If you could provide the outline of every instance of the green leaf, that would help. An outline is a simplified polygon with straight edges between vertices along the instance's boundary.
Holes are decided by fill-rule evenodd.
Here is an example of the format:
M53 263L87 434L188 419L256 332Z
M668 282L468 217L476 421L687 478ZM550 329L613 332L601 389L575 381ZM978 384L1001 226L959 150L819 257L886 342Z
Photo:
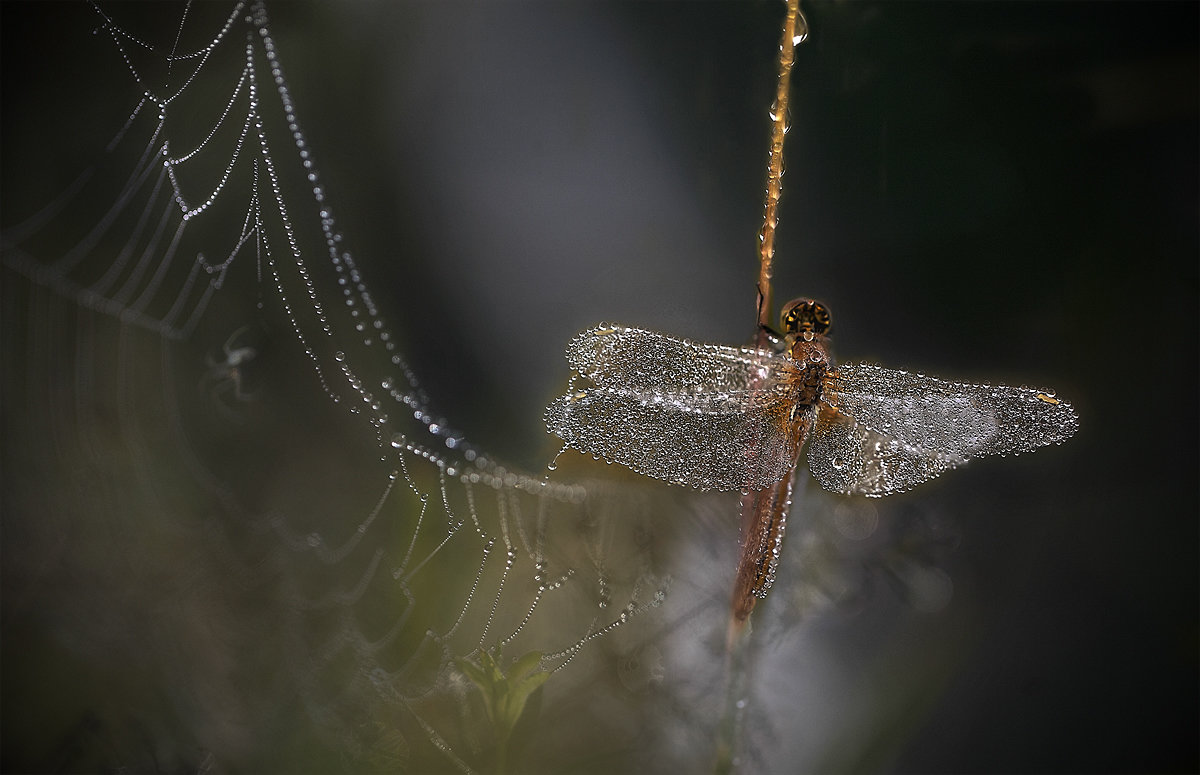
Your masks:
M485 651L478 652L478 664L466 658L456 658L455 663L459 669L480 691L496 745L495 771L502 772L506 771L510 739L514 730L526 712L529 700L546 681L551 673L540 669L542 654L533 650L514 660L506 676L500 665L501 660L498 649L495 654Z
M478 687L486 693L490 688L491 682L488 675L483 670L468 659L459 657L455 659L455 663L459 670Z
M511 685L508 692L508 707L509 715L506 721L509 730L515 727L525 709L526 703L530 695L543 685L550 676L549 672L542 671L531 675Z
M517 659L510 670L509 675L510 679L515 678L519 678L537 669L540 665L542 657L542 653L538 651L530 651Z

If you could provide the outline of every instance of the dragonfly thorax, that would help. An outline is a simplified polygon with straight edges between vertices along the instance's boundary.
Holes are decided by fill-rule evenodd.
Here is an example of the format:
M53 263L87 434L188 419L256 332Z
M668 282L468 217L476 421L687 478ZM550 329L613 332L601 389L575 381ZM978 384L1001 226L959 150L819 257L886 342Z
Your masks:
M797 393L796 400L797 405L808 406L816 403L820 398L823 381L828 371L832 368L828 338L805 331L800 334L789 334L787 340L789 344L787 354L799 368L791 382Z

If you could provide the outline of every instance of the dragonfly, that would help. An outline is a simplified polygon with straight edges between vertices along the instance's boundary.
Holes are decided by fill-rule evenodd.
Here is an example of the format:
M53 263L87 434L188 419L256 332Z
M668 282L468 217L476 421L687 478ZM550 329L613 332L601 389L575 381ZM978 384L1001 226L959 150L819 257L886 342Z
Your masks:
M866 363L834 364L828 335L832 318L827 305L801 297L786 304L781 315L782 334L770 332L768 349L699 343L647 330L604 324L578 334L565 351L573 373L566 393L549 404L544 416L547 430L564 441L565 447L625 466L642 475L701 490L740 491L745 495L787 483L787 492L773 511L784 510L803 447L807 444L809 470L822 487L837 494L879 497L905 492L977 457L1020 454L1069 439L1079 427L1073 406L1050 389L958 382ZM758 558L749 588L762 598L774 575L774 560ZM765 551L780 544L784 514L776 514L777 527L767 527Z

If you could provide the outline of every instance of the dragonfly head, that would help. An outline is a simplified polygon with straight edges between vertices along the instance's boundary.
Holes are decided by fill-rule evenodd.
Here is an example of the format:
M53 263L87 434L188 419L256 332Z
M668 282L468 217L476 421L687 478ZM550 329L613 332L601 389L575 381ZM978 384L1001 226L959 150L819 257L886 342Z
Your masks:
M797 298L787 303L783 308L781 315L781 324L784 334L794 334L803 339L811 341L815 336L822 336L829 330L831 323L831 316L827 307L819 302L805 298Z

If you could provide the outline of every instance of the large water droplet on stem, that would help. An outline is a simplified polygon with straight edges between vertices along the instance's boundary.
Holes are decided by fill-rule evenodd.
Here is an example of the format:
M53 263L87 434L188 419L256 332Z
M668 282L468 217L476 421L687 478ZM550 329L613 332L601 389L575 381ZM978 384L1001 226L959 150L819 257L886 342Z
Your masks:
M794 47L806 41L809 35L809 28L807 20L802 11L798 11L793 34L792 43Z

